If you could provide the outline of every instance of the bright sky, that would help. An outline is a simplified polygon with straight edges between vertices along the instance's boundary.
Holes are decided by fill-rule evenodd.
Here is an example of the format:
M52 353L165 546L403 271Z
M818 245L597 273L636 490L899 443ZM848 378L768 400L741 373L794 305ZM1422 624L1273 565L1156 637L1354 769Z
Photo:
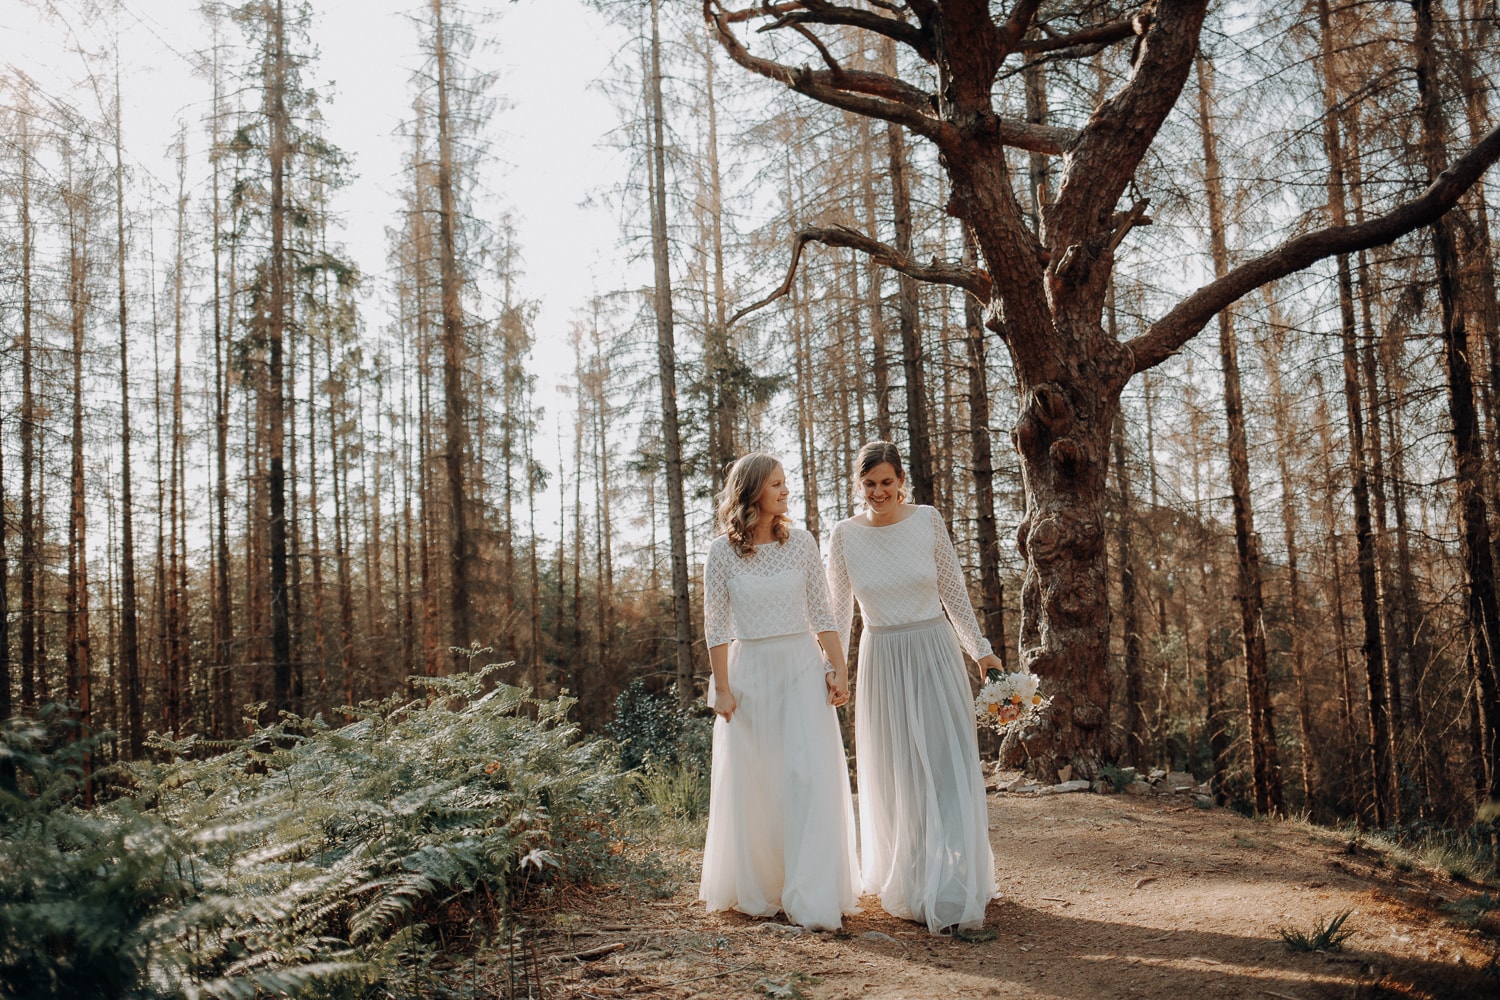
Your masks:
M522 0L515 4L480 0L472 5L499 13L482 31L496 43L477 52L476 63L500 75L492 94L502 100L491 127L496 163L485 184L515 213L525 275L518 293L540 302L534 365L548 418L538 443L541 459L551 462L559 402L555 388L574 363L567 342L567 325L590 294L646 281L617 244L619 226L607 207L584 208L582 202L619 182L627 169L621 155L603 142L619 120L604 94L592 84L619 55L626 38L578 0ZM76 48L109 49L117 23L124 72L124 136L133 171L154 175L160 191L138 196L164 198L176 179L169 153L180 121L186 123L193 173L205 169L203 126L211 91L209 81L192 73L193 53L208 48L208 34L195 0L125 0L92 14L84 0L0 0L0 65L24 71L50 93L67 93L71 83L87 80L87 69ZM341 239L368 279L365 323L384 322L380 294L387 250L385 228L396 221L400 161L407 149L395 129L411 112L411 70L420 63L418 29L407 15L426 8L420 0L314 0L313 40L321 55L304 73L304 83L333 96L323 107L331 141L353 157L354 183L340 193L337 207L346 227ZM86 113L98 114L84 91L72 95ZM228 24L229 41L239 43L239 28ZM94 71L111 72L104 60Z

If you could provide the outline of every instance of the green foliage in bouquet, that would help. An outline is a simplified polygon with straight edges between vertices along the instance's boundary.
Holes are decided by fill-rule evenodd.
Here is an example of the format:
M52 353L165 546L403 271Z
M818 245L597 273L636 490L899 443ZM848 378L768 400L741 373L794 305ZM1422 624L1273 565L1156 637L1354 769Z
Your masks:
M509 905L518 894L597 879L610 863L623 785L609 742L583 740L566 716L573 700L535 701L519 688L491 684L488 670L450 678L418 678L423 696L360 706L352 724L332 730L320 719L286 718L208 756L195 740L153 742L169 763L133 766L113 777L123 795L104 806L84 811L69 802L81 776L76 748L43 751L44 728L5 733L18 789L4 796L0 873L0 994L39 997L250 997L267 994L332 997L438 992L434 983L418 981L434 952L510 937Z

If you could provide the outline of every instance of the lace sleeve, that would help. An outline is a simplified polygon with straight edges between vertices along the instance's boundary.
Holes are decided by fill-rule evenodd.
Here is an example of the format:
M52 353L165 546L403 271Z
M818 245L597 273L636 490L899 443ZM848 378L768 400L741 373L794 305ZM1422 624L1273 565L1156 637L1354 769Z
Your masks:
M832 618L841 637L841 643L847 654L853 622L853 599L852 587L844 557L844 533L840 530L842 525L836 525L831 533L829 558L827 569L828 590L831 596L831 610Z
M726 561L733 556L727 544L717 539L709 548L704 571L704 615L706 643L709 648L731 642L734 630L728 589L729 567Z
M816 537L807 532L803 546L801 563L805 582L808 616L812 632L837 631L836 621L830 609L827 583Z
M976 661L993 652L991 644L980 630L954 546L939 513L930 506L927 510L933 532L939 596L964 650Z

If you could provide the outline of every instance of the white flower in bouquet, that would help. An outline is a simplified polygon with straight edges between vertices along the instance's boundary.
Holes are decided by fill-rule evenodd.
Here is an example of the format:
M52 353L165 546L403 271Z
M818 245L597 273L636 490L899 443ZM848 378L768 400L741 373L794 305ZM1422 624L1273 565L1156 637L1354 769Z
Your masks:
M1040 677L1028 672L1013 672L1001 675L983 685L976 699L975 710L978 721L998 731L1003 731L1007 726L1021 718L1045 708L1050 699L1044 699L1039 695Z

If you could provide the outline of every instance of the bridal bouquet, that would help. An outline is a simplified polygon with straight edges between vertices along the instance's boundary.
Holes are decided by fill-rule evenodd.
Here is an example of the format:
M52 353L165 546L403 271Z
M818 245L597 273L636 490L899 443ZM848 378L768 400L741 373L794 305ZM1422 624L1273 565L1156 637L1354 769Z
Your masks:
M1039 695L1040 679L1037 675L1025 672L1016 672L1004 674L992 670L976 698L975 707L976 717L980 723L1000 732L1016 721L1046 708L1051 699Z

